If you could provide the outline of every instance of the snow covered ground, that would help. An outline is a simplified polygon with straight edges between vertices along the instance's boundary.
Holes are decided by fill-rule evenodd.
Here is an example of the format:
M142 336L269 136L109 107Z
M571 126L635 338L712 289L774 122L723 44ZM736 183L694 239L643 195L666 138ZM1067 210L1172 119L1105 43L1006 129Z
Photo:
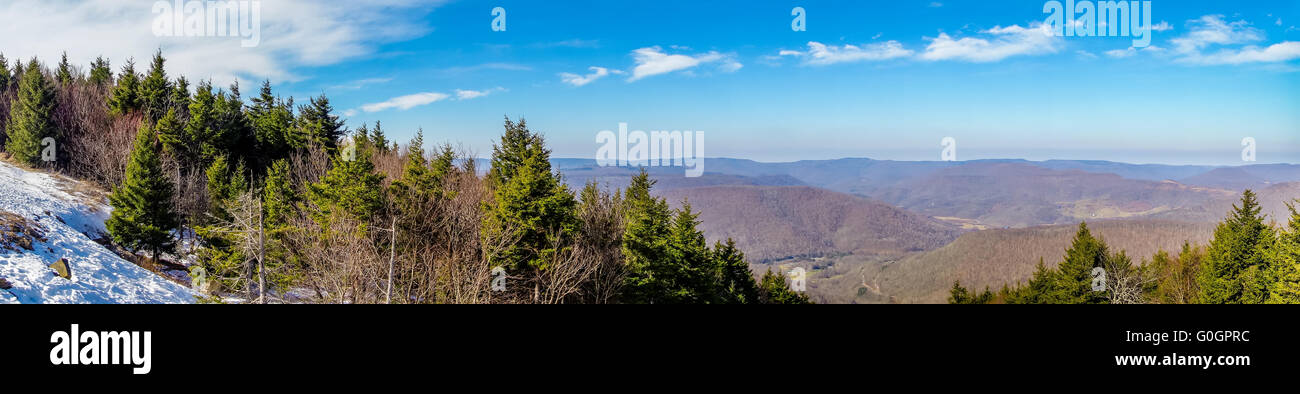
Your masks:
M165 279L122 258L92 240L106 233L104 225L111 209L101 196L87 196L76 193L78 182L65 178L21 169L0 161L0 216L6 212L28 220L38 226L45 240L32 239L33 251L22 249L12 251L0 248L0 277L12 285L12 289L0 290L0 303L190 303L195 302L194 293L186 287ZM58 276L49 266L60 259L67 259L73 273L70 280Z

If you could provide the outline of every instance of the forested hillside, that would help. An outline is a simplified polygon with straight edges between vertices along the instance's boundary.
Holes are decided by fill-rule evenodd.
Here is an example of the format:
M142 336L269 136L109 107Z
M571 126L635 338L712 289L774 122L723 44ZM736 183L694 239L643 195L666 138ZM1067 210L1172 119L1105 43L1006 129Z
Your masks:
M37 171L54 171L94 182L108 190L111 212L105 220L109 246L143 267L180 266L189 268L192 284L206 302L433 303L807 303L807 298L789 288L785 274L768 272L757 280L743 252L730 241L709 244L699 228L699 212L686 205L675 209L654 194L655 181L642 171L619 185L589 183L579 189L571 188L553 167L543 134L530 130L524 120L507 120L489 161L480 162L446 144L426 152L422 131L407 145L391 140L380 122L348 127L323 94L303 102L277 95L268 80L247 100L238 84L224 88L167 74L165 57L159 51L142 73L131 60L115 70L101 57L85 72L65 59L51 67L35 59L11 64L0 56L0 120L5 159Z

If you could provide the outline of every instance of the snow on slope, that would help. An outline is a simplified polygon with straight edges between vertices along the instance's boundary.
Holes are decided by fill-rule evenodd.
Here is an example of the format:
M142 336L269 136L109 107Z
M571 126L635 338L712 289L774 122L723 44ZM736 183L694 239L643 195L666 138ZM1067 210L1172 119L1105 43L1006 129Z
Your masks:
M30 220L42 228L45 241L32 240L33 251L23 250L16 252L0 249L0 276L14 286L8 290L0 290L0 303L194 303L193 291L166 279L121 258L86 235L106 234L104 223L112 209L102 202L88 204L92 199L70 194L61 187L75 187L75 181L36 172L27 171L0 161L0 212L7 212ZM72 272L71 280L58 277L48 265L62 258L67 258Z

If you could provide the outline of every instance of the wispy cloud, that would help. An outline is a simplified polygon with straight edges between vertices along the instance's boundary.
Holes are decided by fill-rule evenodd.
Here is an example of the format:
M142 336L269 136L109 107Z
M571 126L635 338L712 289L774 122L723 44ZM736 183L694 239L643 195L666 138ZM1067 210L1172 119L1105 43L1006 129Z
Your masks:
M1026 28L1016 25L1005 27L998 26L979 32L990 37L988 38L965 37L960 39L954 39L945 33L941 33L937 38L933 38L920 58L933 61L944 60L955 60L973 62L995 62L1014 56L1056 53L1061 46L1061 39L1053 35L1049 27L1040 23L1035 23Z
M328 87L327 89L336 90L358 90L370 85L387 83L393 80L393 78L366 78Z
M781 56L791 56L803 59L803 64L819 66L843 63L886 60L907 57L913 55L913 51L904 48L899 42L891 40L883 43L870 44L861 46L850 45L836 46L813 41L807 43L808 51L781 50L777 55Z
M593 66L588 69L593 72L584 75L580 75L572 73L560 73L559 75L563 83L565 83L577 87L583 86L612 74L623 74L623 72L618 70L612 70L602 67Z
M417 37L432 31L423 18L445 0L380 0L378 6L373 2L323 2L308 0L261 1L261 41L257 47L242 48L238 38L155 37L150 28L156 16L146 2L103 0L80 1L66 0L9 0L0 5L0 46L10 58L37 56L52 63L65 49L73 62L84 64L101 55L112 60L115 68L132 56L139 61L161 47L168 60L168 71L194 80L213 79L218 85L241 79L303 80L302 68L336 64L374 54L380 44Z
M732 56L713 51L697 55L669 54L664 52L661 47L656 46L637 49L632 52L636 64L628 81L633 82L647 77L691 69L706 63L719 63L719 70L725 72L734 72L744 66Z
M393 109L407 110L419 106L427 105L432 103L450 98L447 94L432 92L426 92L396 97L382 102L363 105L362 110L366 112L375 112Z
M1225 22L1223 15L1207 15L1188 22L1189 30L1187 34L1171 40L1178 57L1177 61L1181 63L1203 65L1237 65L1249 63L1271 63L1289 61L1300 57L1300 42L1286 41L1262 47L1252 44L1264 40L1265 34L1245 21ZM1228 46L1250 44L1234 48ZM1217 50L1210 52L1213 47L1222 47Z
M468 100L487 96L493 93L506 91L506 89L502 87L491 88L493 89L481 90L463 90L459 89L455 90L457 100Z

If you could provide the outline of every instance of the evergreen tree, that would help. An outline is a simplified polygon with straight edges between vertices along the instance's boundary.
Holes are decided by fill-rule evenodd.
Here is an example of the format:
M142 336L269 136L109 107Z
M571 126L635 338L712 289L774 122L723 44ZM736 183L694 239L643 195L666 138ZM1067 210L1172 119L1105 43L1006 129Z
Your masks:
M339 141L345 134L344 122L340 120L338 115L333 114L334 110L325 94L310 99L309 104L299 108L299 127L303 128L303 134L310 141L325 147L331 154L335 153Z
M67 57L66 50L62 54L61 59L56 72L56 80L60 86L66 86L72 82L74 78L72 74L72 69Z
M112 114L119 115L123 115L141 109L140 84L140 78L134 69L134 60L128 60L119 75L117 83L110 96L108 105Z
M236 203L239 195L250 190L247 175L248 171L242 163L232 165L227 156L217 156L206 171L212 220L204 225L194 227L200 240L199 267L204 273L204 277L219 285L220 289L235 290L241 288L246 258L239 247L242 235L223 228L221 224L230 222L234 218L229 209ZM202 291L219 290L213 287Z
M214 124L213 128L215 151L217 155L229 155L250 166L256 165L258 157L257 144L257 139L250 121L245 113L238 82L231 85L229 93L217 93L213 112L214 118Z
M1198 277L1200 292L1199 302L1213 304L1263 303L1261 288L1267 288L1269 279L1264 274L1269 270L1263 258L1264 249L1272 243L1272 232L1264 222L1254 191L1245 190L1239 206L1235 205L1228 218L1219 224L1208 249L1206 259Z
M292 220L297 205L301 198L290 182L289 165L288 160L282 159L273 163L267 173L265 186L263 190L264 225L266 234L266 260L264 264L266 275L273 289L282 290L287 289L296 278L294 268L301 266L300 257L289 245L289 236L295 229Z
M387 154L390 150L391 141L387 139L384 132L380 121L376 121L375 124L374 129L370 131L369 140L370 144L374 147L377 153L382 154Z
M7 60L1 52L0 55L0 95L7 89L10 84L10 80L13 78L11 74L9 69Z
M213 88L210 82L204 80L196 88L195 94L188 107L189 118L185 124L184 131L186 138L196 144L194 153L198 156L200 168L206 168L217 156L225 154L221 136L217 133L216 104L217 97L213 94Z
M304 141L293 127L294 118L292 112L292 103L287 103L274 95L269 81L264 81L259 95L253 99L247 110L247 115L256 138L258 150L258 168L277 160L288 157L294 149L305 147Z
M169 100L169 110L175 110L179 119L188 119L188 107L190 103L189 81L183 76L176 79L172 86L172 91Z
M982 293L975 293L968 291L965 287L961 286L960 281L955 281L953 287L950 291L950 295L948 299L948 304L988 304L994 302L995 296L987 287ZM1008 291L1004 286L1004 293Z
M179 161L183 164L190 162L189 149L191 143L188 139L184 127L177 118L175 109L169 109L165 115L158 121L154 128L157 134L163 149L164 153Z
M1093 237L1086 223L1081 223L1071 246L1067 251L1062 262L1057 268L1056 280L1052 290L1044 301L1047 303L1086 304L1105 303L1105 293L1092 290L1093 268L1100 267L1104 269L1107 265L1108 247L1105 242Z
M1297 212L1296 204L1300 204L1300 199L1286 204L1291 215L1287 227L1275 238L1273 247L1268 250L1266 258L1273 269L1272 276L1274 280L1268 287L1269 294L1266 303L1277 304L1300 304L1300 212Z
M179 222L171 204L174 187L169 179L163 174L153 130L146 124L139 129L128 164L123 184L114 190L110 196L110 202L114 209L105 225L115 242L134 251L147 250L152 252L153 259L157 262L162 252L172 252L176 241L171 233L179 227Z
M669 255L670 211L665 200L653 197L650 193L655 181L650 179L646 171L642 168L640 173L632 178L631 182L624 195L625 229L622 248L628 272L625 278L623 300L633 303L650 303L667 302L664 295L670 291Z
M154 55L149 73L140 84L138 95L141 108L144 112L147 119L155 122L162 117L170 106L170 100L172 93L172 89L165 71L165 60L160 49Z
M40 163L42 156L42 141L46 138L59 138L58 131L52 118L55 105L55 93L53 87L45 78L37 61L33 58L22 77L16 99L12 103L6 129L7 139L4 149L18 162L33 166Z
M322 227L328 229L335 218L336 214L367 222L381 212L384 206L386 193L382 186L384 176L375 172L374 166L370 159L371 149L358 149L355 159L340 158L334 161L333 166L319 182L308 185L307 197L314 207L312 218ZM363 233L368 230L362 228Z
M492 198L486 206L487 214L483 228L483 235L489 239L506 239L517 240L513 246L493 252L488 259L495 266L503 266L511 272L538 272L546 270L555 256L577 230L578 223L575 212L577 204L576 198L563 182L559 175L551 172L550 153L541 136L528 130L522 121L516 126L507 119L506 134L502 136L500 144L494 145L493 161L494 167L489 174L495 176L492 186ZM495 167L496 163L519 163L507 169ZM384 139L374 139L377 146L382 146ZM382 137L378 123L374 134ZM538 290L534 285L534 296Z
M794 291L790 289L784 275L774 273L770 268L759 281L759 295L761 303L766 304L812 304L806 295Z
M91 84L97 86L105 86L113 82L113 77L109 60L108 61L101 56L96 58L94 62L91 65L90 75L88 81Z
M711 257L704 235L697 228L699 222L697 213L693 212L689 203L684 201L681 209L677 210L670 229L668 254L669 258L668 270L662 272L671 283L668 293L664 295L667 302L676 303L701 303L722 302L717 297L720 293L716 286L719 282L716 274L718 269Z
M720 302L734 304L751 304L759 302L757 285L750 267L743 254L736 246L732 239L728 239L725 243L719 242L714 245L713 258L718 271L717 277L720 294Z

